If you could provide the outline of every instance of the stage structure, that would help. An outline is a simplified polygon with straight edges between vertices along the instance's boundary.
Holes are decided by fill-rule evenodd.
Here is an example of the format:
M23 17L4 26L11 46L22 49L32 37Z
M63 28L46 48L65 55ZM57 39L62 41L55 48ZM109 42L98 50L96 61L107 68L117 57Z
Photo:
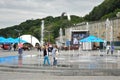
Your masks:
M81 43L80 40L85 38L89 36L89 31L87 30L71 30L71 38L70 42L71 44L70 45L74 48L78 47L78 49L81 45L82 46L84 50L91 50L92 49L92 45L89 41L89 43Z

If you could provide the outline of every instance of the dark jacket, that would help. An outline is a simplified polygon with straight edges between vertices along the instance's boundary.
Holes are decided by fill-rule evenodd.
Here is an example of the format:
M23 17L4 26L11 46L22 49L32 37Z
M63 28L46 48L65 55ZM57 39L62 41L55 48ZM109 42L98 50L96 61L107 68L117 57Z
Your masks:
M45 48L43 51L44 56L48 55L47 54L47 52Z

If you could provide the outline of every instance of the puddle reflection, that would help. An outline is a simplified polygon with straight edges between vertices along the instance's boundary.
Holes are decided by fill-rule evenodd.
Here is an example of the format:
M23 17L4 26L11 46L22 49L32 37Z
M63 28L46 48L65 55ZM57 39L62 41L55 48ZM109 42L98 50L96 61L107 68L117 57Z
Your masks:
M22 58L23 58L22 55L19 55L18 58L18 66L21 67L22 67L22 61L23 63Z

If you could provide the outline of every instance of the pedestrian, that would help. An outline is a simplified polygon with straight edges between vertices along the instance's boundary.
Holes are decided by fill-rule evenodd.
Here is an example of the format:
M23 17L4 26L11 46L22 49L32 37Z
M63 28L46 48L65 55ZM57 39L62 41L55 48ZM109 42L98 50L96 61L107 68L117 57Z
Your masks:
M57 61L58 53L58 49L57 45L54 45L53 48L52 52L53 60L53 65L57 65Z
M110 45L108 44L106 48L107 52L108 55L110 50Z
M113 55L114 50L114 46L112 44L111 46L111 54Z
M13 46L15 52L17 45L17 44L16 42Z
M22 55L21 54L23 53L23 45L24 44L20 43L18 45L18 54Z
M51 55L53 47L52 44L49 44L48 46L48 50L49 54L47 55Z
M46 60L49 66L50 64L50 63L48 55L48 47L49 46L45 45L43 51L44 57L44 61L43 65L47 64L46 63Z

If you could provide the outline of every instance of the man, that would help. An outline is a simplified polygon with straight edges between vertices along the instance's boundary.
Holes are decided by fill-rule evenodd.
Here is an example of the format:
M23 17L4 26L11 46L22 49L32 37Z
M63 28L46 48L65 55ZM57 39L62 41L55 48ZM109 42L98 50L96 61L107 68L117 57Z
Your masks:
M21 54L23 53L23 49L21 48L23 48L23 44L21 43L19 43L18 46L18 54L22 55Z

